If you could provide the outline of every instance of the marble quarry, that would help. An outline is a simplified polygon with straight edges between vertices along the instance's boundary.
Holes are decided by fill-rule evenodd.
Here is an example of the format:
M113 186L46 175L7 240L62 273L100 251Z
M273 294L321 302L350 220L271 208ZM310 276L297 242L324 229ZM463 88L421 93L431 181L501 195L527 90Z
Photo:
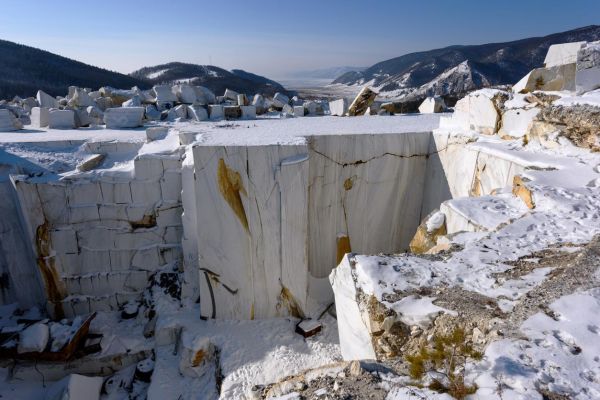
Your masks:
M529 315L565 293L596 296L583 290L597 286L600 275L584 267L571 274L562 263L598 258L591 238L600 238L600 159L598 155L598 42L551 45L544 65L510 88L488 88L471 92L458 101L450 114L440 98L428 97L415 115L394 115L393 103L375 103L376 93L365 87L354 100L308 101L278 93L272 99L258 94L251 99L228 88L221 97L198 85L159 85L150 90L105 88L95 91L71 86L66 97L56 98L40 91L35 98L17 99L0 107L0 299L0 306L39 307L37 322L20 330L13 355L36 353L35 366L20 364L10 367L11 380L44 379L55 381L50 392L63 396L115 391L124 373L143 383L148 398L186 398L205 389L224 398L243 398L240 391L284 396L297 386L264 382L282 378L282 373L256 377L252 374L266 363L279 364L279 358L245 343L274 341L282 352L337 352L312 362L370 360L395 363L401 355L417 354L437 336L463 325L469 345L482 353L493 340L524 340L513 335ZM77 338L97 353L60 364L37 360ZM335 376L350 379L369 367L362 361L336 369ZM63 329L94 334L56 342ZM310 376L296 364L294 383ZM500 353L491 352L485 362L502 363ZM514 353L538 346L533 339ZM13 319L29 321L15 311ZM598 333L586 326L592 337Z

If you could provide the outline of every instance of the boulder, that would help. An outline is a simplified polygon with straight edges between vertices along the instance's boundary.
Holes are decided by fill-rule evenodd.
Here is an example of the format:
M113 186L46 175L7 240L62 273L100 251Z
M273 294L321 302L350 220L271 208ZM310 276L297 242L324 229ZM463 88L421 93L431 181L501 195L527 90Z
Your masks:
M293 109L293 113L295 117L304 117L305 115L305 110L304 106L300 105L301 106L294 106Z
M219 120L224 118L224 107L221 105L209 105L208 109L209 113L209 116L210 120Z
M174 107L175 106L175 102L171 101L166 101L168 102L162 101L156 101L156 103L155 105L159 111L167 111Z
M51 385L46 394L45 400L99 400L102 387L104 381L104 377L92 377L76 374L72 374Z
M30 114L31 121L31 125L36 128L40 128L47 127L49 123L49 109L45 107L33 107L31 110L31 116Z
M91 106L95 104L93 99L92 99L87 92L79 88L75 88L74 91L73 96L70 97L68 104L73 107L86 107Z
M348 110L348 103L347 99L344 98L332 101L329 102L330 115L335 116L345 116Z
M147 105L145 108L145 118L152 121L159 120L161 116L161 112L159 111L155 105Z
M237 101L239 93L230 89L226 89L224 93L224 98L230 100Z
M446 235L447 232L444 213L435 209L432 213L427 216L419 226L414 236L409 245L410 251L415 254L423 254L427 252L437 244L437 239L442 236Z
M247 106L239 106L241 110L241 119L247 120L251 120L256 119L256 107L254 106L249 105Z
M539 113L541 109L534 107L526 109L522 108L512 109L508 110L503 113L501 127L498 133L501 137L510 139L511 138L520 138L526 135L529 126L534 119Z
M34 323L19 333L19 341L17 349L18 353L43 352L48 344L49 336L49 330L48 325L41 323Z
M111 98L109 97L100 97L94 100L97 106L100 110L104 112L107 109L113 107L113 102Z
M168 121L174 121L188 118L187 111L188 106L184 104L172 108L168 111L167 118Z
M200 336L195 336L187 331L183 331L181 339L179 370L182 375L194 378L198 378L202 376L207 372L212 370L210 367L215 360L216 352L215 346L211 343L208 337Z
M560 65L547 68L537 68L531 71L513 86L513 93L529 93L537 90L550 91L575 90L576 70L576 63Z
M319 109L319 105L316 102L312 101L306 101L308 102L304 102L303 106L305 109L307 114L310 115L317 115L318 109Z
M527 186L528 180L516 174L513 179L513 186L512 191L513 195L521 199L526 206L530 209L534 209L535 205L533 193L531 189Z
M38 104L42 107L53 108L57 108L59 107L59 103L57 99L49 95L41 90L38 90L36 97Z
M76 128L89 126L92 122L92 120L89 116L86 109L82 109L77 108L73 109L73 110L75 114L75 126Z
M283 117L290 117L294 116L294 108L291 106L287 104L285 105L284 105L281 111Z
M544 65L546 68L563 65L569 64L576 63L578 51L586 44L585 40L580 42L576 42L556 44L550 46L547 53L544 61Z
M54 129L71 129L75 128L75 112L72 110L50 110L48 124L49 128Z
M440 113L445 111L446 107L444 100L438 96L433 97L428 97L423 101L419 107L419 112L423 114L430 113ZM383 109L383 104L382 107Z
M173 91L174 91L177 97L179 102L187 104L192 104L197 101L198 97L195 89L191 86L186 84L178 85L173 87Z
M104 121L106 125L106 128L114 129L131 128L142 126L142 121L145 110L143 107L126 107L124 108L111 108L106 110L104 114Z
M240 106L245 106L250 105L249 101L246 95L246 94L241 93L243 94L238 94L237 99L237 104Z
M112 104L116 106L120 106L124 102L132 98L133 96L138 95L138 91L132 89L128 90L118 89L107 86L100 88L100 92L103 97L107 97L111 98Z
M208 112L206 108L204 106L195 104L187 107L187 111L188 117L189 118L196 121L204 121L208 120Z
M84 172L89 171L95 168L101 164L107 156L104 154L93 154L88 156L80 163L76 167L77 171Z
M122 103L122 107L140 107L142 106L142 102L139 96L137 95L135 95L135 96L128 100Z
M104 123L103 121L104 117L104 113L99 107L95 106L90 106L85 109L88 115L88 116L92 125L100 125Z
M154 95L157 102L168 103L177 101L177 96L173 92L171 86L167 85L157 85L152 88Z
M463 130L473 130L485 134L491 135L498 132L500 121L500 110L502 110L504 103L509 97L508 93L503 91L492 89L482 89L471 93L456 103L455 110L448 125Z
M204 105L213 104L216 102L216 97L214 93L209 89L205 87L201 86L193 86L194 91L196 92L197 102Z
M17 130L22 129L23 125L20 120L16 118L14 114L8 109L0 109L0 132L14 131Z
M268 111L268 107L264 97L263 96L259 94L255 94L254 98L253 99L252 104L256 109L256 113L259 115L266 113Z
M95 100L101 97L103 95L99 92L101 91L91 91L91 92L87 94L94 100Z
M580 49L577 55L576 68L576 91L580 94L599 88L600 88L600 41L589 43Z
M279 92L274 95L273 100L273 105L281 110L285 105L289 105L289 97Z
M367 87L364 87L359 93L354 100L350 106L348 110L348 116L357 116L364 115L369 107L372 105L377 95L378 94Z
M29 108L30 109L34 107L38 107L39 105L36 99L32 97L29 97L23 100L23 104L24 106L28 106Z

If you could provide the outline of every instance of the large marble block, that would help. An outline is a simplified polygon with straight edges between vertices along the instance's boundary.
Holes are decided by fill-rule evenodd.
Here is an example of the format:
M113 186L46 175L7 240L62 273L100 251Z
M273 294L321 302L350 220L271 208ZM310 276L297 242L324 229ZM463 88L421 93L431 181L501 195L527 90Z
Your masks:
M544 62L544 66L547 68L562 65L575 63L577 60L577 54L578 52L586 42L583 41L579 42L575 42L556 44L550 46L546 55Z
M178 100L176 95L173 91L171 86L167 85L158 85L154 86L152 90L157 102L174 102Z
M106 127L112 129L133 128L142 126L145 109L142 107L124 107L120 108L109 108L104 113L104 120Z
M347 99L344 98L332 101L329 102L330 114L333 116L343 116L347 113L349 105Z
M48 127L52 129L71 129L75 128L75 110L51 110L49 113Z
M36 97L38 103L40 107L54 108L58 108L59 107L59 103L57 99L56 98L49 95L41 90L38 90Z
M44 107L33 107L31 110L30 120L31 118L31 124L33 127L40 128L47 127L49 123L49 109Z

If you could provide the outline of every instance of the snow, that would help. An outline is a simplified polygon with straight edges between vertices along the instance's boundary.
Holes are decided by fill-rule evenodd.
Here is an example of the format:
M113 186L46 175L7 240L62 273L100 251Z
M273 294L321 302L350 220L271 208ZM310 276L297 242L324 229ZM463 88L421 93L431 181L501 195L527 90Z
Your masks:
M88 127L68 130L60 129L28 129L12 132L3 133L0 136L0 144L5 143L32 143L36 142L40 143L45 142L65 142L69 141L81 143L85 141L108 141L117 140L127 142L141 142L146 140L145 129L141 128L122 130L124 129L106 129L102 127Z
M452 400L453 397L447 394L439 393L429 389L423 388L412 387L396 387L392 388L388 394L385 400Z
M438 229L444 224L445 220L445 215L441 212L439 211L435 213L426 221L426 228L428 233L431 233Z
M255 146L273 144L304 144L308 136L327 135L389 134L420 132L430 132L439 126L439 116L434 114L428 115L404 115L381 117L377 116L347 117L342 118L329 116L314 118L261 119L245 122L240 121L232 122L190 124L176 125L175 127L189 131L200 133L197 143L204 146L226 145Z
M400 301L390 304L390 308L396 312L403 323L409 326L417 325L423 328L427 327L436 316L441 313L447 313L454 316L459 315L454 311L448 310L433 304L435 298L427 297L420 297L412 295L402 298Z
M189 313L184 312L168 316L157 325L157 330L181 326L187 331L206 338L220 350L220 364L223 376L221 398L242 398L253 385L271 383L293 374L332 363L341 359L338 338L337 326L334 319L327 314L319 321L323 324L322 331L318 334L306 339L294 332L298 320L291 318L240 321L216 320L202 321L198 319L198 309Z
M576 96L564 97L554 102L554 105L557 105L569 107L576 105L589 105L597 107L600 107L600 88L586 93L581 96Z
M541 385L550 391L574 399L596 399L600 397L600 365L599 361L600 347L599 335L600 331L600 289L594 289L583 293L576 293L562 297L551 304L550 309L555 313L556 319L542 313L535 314L522 324L521 330L528 340L503 340L492 343L487 349L483 361L474 366L472 374L479 389L476 396L482 399L517 398L528 399L541 399L538 389ZM496 393L499 386L503 386L502 393Z
M493 196L490 195L478 197L466 197L453 199L443 203L471 222L489 231L494 230L501 225L520 217L528 211L527 208L523 202L510 194L504 194Z
M164 74L164 73L169 71L169 69L164 69L151 73L147 74L147 78L150 79L155 79Z

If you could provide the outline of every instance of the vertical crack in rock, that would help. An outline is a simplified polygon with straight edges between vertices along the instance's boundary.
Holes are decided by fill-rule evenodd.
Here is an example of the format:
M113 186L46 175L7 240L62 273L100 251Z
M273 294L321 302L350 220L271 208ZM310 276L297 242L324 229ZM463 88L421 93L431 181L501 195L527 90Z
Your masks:
M54 309L54 316L58 319L64 318L64 312L61 302L65 296L60 288L60 279L54 264L54 258L51 254L50 231L48 220L44 220L44 223L37 227L36 232L36 241L37 263L44 281L45 286L48 299L53 305Z
M285 306L287 308L289 315L298 318L304 318L304 313L298 302L294 297L290 291L286 287L282 285L282 288L279 296L279 300L278 308L281 308L281 306Z
M249 232L249 226L245 210L241 198L240 193L247 196L246 190L244 189L239 172L230 169L225 163L224 159L220 158L218 163L217 178L220 193L238 218L245 229Z

